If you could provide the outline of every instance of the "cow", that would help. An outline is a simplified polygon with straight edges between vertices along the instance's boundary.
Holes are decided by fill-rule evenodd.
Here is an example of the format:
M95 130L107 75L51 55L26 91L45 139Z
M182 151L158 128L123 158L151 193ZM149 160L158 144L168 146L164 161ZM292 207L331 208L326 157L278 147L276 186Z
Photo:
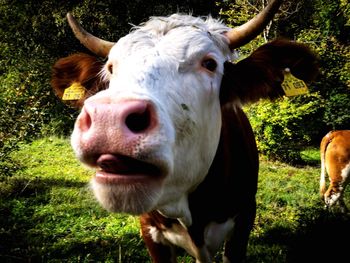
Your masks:
M348 209L344 202L343 196L347 185L350 181L350 130L335 130L331 131L322 138L320 146L321 165L320 186L320 191L321 197L324 201L325 204L328 209L338 206L343 213L348 212ZM326 177L327 173L329 178L329 186L326 191Z
M120 39L116 43L103 40L85 31L70 13L66 15L76 38L95 55L78 53L58 60L53 67L51 84L57 95L62 97L66 88L77 82L85 89L85 95L69 104L81 109L71 136L71 145L78 159L84 164L97 170L91 181L91 187L99 203L108 211L140 215L141 234L153 262L176 262L176 247L182 247L199 262L212 262L214 256L224 244L223 262L241 262L245 260L249 236L255 220L258 170L258 153L254 135L248 119L242 108L244 104L255 102L262 98L274 99L283 96L282 84L286 67L297 77L310 82L317 74L318 57L305 45L284 39L276 39L259 47L246 58L235 63L234 50L255 38L269 22L277 11L282 1L271 1L269 5L251 20L238 27L230 28L211 16L205 18L182 14L175 14L165 17L153 17L147 22L133 28L130 33Z

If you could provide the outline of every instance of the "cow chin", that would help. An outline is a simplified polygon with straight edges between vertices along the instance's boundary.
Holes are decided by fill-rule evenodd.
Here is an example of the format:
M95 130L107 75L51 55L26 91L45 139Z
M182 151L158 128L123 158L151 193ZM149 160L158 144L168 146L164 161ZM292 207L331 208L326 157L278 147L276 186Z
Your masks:
M96 198L103 208L111 212L124 213L135 215L139 215L143 213L148 212L154 209L160 197L160 193L161 191L159 183L154 183L146 185L142 184L122 185L110 185L98 183L95 178L91 180L91 186L94 194Z

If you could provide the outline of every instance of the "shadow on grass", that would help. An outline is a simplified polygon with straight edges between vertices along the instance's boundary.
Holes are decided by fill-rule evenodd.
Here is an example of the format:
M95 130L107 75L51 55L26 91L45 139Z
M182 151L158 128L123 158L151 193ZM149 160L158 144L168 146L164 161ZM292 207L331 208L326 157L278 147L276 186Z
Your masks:
M49 218L34 219L34 215L38 208L50 203L51 196L50 192L53 187L72 188L86 188L86 183L68 180L58 179L29 178L24 176L17 175L12 177L8 177L0 181L0 262L43 262L41 259L43 255L40 255L40 250L44 248L45 244L31 239L36 228L40 224ZM50 235L50 229L46 229L39 239L44 242L44 236Z
M0 247L0 262L4 263L23 262L121 262L126 263L145 262L149 262L149 257L142 240L139 235L131 234L120 238L111 236L102 238L96 238L88 241L80 240L71 240L64 246L58 247L53 243L42 244L43 246L33 243L29 244L24 241L19 241L23 247L16 246L8 247Z
M275 245L282 247L286 250L282 260L277 260L273 262L301 263L306 262L315 262L319 263L326 262L348 262L350 256L348 239L350 235L350 215L333 212L314 208L316 209L300 210L299 227L293 231L292 229L288 228L279 227L268 230L262 239L257 242L263 243L270 247ZM267 262L265 261L255 261L258 262Z
M147 262L148 255L138 231L116 236L104 232L104 221L98 223L99 219L109 215L106 211L99 207L93 199L92 193L88 190L87 183L61 179L24 178L17 175L0 182L0 262L4 263L11 262L82 262ZM61 188L65 191L69 188L77 188L78 196L74 195L77 199L64 209L55 207L57 200L51 200L52 196L51 189L56 187ZM58 202L69 202L71 199L63 199Z
M311 160L305 160L299 165L302 167L310 166L313 167L320 167L320 161L318 160L313 160L309 159Z
M349 244L348 239L350 235L350 217L342 214L328 214L324 213L314 220L305 221L306 224L296 234L290 245L290 251L287 258L289 262L345 262L349 259Z
M54 187L58 186L59 187L72 187L79 188L86 187L87 183L78 181L59 179L45 179L37 177L32 178L26 177L22 177L18 175L14 177L9 177L1 182L0 183L0 198L12 198L29 197L34 196L36 197L41 194L45 194L49 190Z

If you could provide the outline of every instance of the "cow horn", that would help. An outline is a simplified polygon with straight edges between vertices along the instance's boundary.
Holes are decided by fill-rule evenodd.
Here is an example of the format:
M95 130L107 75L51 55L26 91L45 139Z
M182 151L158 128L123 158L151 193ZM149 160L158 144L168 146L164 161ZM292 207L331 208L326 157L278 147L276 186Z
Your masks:
M229 45L231 49L237 48L246 44L253 39L264 30L267 25L272 19L275 14L278 10L283 0L272 0L259 14L249 21L242 25L234 28L227 32L226 35L229 40Z
M95 54L102 57L107 57L109 53L110 50L115 43L103 40L99 38L94 36L83 29L73 16L69 13L67 13L67 19L70 26L77 39L87 48Z

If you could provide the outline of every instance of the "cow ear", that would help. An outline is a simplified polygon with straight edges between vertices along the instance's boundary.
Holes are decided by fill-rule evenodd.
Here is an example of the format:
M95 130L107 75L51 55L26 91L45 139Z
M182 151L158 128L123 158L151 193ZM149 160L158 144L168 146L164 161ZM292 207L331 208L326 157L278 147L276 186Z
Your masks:
M79 53L78 54L74 54L64 58L59 59L54 65L52 69L51 85L57 96L70 106L77 108L81 108L85 99L101 90L105 89L107 83L101 81L101 77L100 73L104 63L96 57L87 54Z
M284 79L284 72L287 67L294 76L307 82L314 80L318 73L318 57L305 45L291 41L282 39L277 39L266 44L260 47L256 50L248 57L235 64L227 61L224 66L224 74L222 82L220 98L222 103L234 100L238 100L243 103L254 102L262 98L274 99L285 94L281 86Z

